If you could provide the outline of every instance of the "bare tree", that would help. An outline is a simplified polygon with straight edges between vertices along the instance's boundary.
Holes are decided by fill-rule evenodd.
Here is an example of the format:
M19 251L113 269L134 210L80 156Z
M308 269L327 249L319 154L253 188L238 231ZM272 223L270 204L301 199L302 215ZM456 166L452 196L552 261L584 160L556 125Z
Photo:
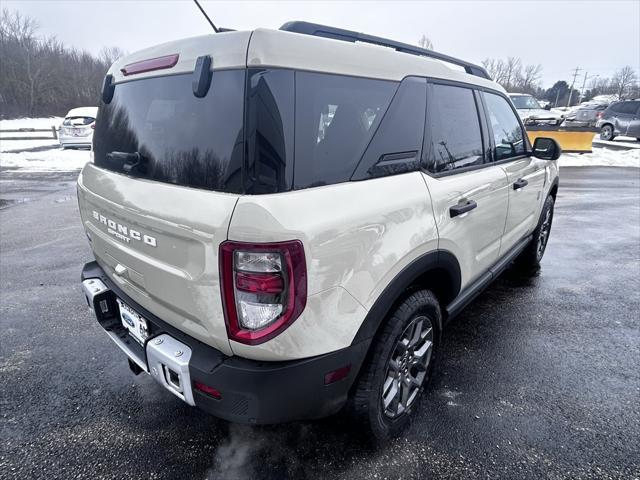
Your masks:
M502 84L504 79L505 69L505 64L503 60L499 59L488 58L481 62L492 79L498 83Z
M615 93L617 94L619 99L624 99L627 94L631 94L632 87L637 84L637 74L631 66L625 66L620 70L616 73L612 79L612 84L615 89Z
M113 46L109 47L103 47L99 53L99 57L102 62L107 65L110 66L117 60L122 57L126 55L126 52L118 47Z
M97 105L100 94L100 86L107 69L114 59L122 53L118 48L106 49L101 58L97 58L86 52L67 48L53 37L41 38L36 36L37 26L35 20L4 8L0 14L0 116L4 117L54 115L62 115L71 108L79 106Z
M542 65L538 64L536 65L530 64L526 65L516 80L517 87L521 92L533 94L537 89L541 74L542 70Z
M508 57L505 63L504 86L507 91L511 90L512 88L516 86L517 80L521 75L522 64L520 58L516 57Z
M485 59L482 64L487 70L492 79L500 84L508 91L521 90L526 76L527 80L526 85L528 90L535 90L535 85L539 78L541 70L541 66L528 66L529 69L526 75L523 75L521 58L516 57L508 57L506 60L489 58Z
M418 46L425 49L433 50L434 48L433 42L424 34L423 34L418 42Z

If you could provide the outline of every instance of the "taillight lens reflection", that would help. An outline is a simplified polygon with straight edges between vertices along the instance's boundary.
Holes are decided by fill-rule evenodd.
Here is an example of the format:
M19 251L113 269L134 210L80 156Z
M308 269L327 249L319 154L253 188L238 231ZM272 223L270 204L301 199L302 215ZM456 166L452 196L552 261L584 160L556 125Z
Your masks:
M230 339L247 344L258 344L266 341L282 332L300 315L306 304L306 265L303 246L299 240L285 242L256 244L228 241L220 245L220 269L222 294L227 328Z

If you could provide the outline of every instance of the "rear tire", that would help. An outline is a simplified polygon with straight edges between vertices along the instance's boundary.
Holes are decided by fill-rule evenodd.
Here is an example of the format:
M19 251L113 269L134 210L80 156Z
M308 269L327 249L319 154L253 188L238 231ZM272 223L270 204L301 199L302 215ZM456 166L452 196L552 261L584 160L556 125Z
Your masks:
M600 132L600 138L603 140L607 141L611 141L615 138L613 126L610 124L606 124L601 127Z
M353 388L350 402L351 409L357 421L379 442L383 442L401 433L409 425L410 417L425 386L428 382L434 363L439 340L439 327L441 323L440 305L434 294L427 290L420 290L410 295L392 311L374 339L367 359Z
M540 263L543 257L550 236L553 218L554 206L555 201L553 196L549 195L545 201L538 224L532 235L532 239L521 253L516 260L516 265L523 271L536 272L540 267Z

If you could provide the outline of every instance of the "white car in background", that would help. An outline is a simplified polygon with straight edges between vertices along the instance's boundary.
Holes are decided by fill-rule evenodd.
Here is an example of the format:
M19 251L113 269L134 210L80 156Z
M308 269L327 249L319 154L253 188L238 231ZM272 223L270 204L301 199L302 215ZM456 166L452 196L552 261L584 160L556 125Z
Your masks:
M564 120L564 116L558 113L543 108L533 96L527 94L515 93L510 93L508 94L525 126L530 125L560 125Z
M76 148L81 147L90 148L92 143L93 134L98 107L78 107L70 110L66 116L62 124L59 129L58 136L60 144L63 148Z

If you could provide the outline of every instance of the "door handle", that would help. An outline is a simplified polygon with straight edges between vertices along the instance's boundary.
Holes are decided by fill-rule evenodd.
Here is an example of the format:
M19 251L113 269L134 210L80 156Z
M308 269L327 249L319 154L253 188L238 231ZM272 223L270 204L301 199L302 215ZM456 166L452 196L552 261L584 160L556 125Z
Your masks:
M469 200L465 203L455 205L450 207L450 217L453 218L460 215L464 214L476 208L477 204L474 200Z
M522 189L523 188L528 185L528 181L525 179L518 179L513 185L513 189L516 190Z

